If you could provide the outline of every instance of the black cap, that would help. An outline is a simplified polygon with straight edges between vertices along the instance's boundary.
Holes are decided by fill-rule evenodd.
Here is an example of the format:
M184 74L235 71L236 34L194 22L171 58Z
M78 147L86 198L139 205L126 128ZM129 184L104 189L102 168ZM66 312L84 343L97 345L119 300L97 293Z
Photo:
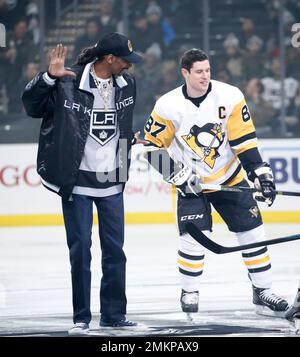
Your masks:
M110 33L102 38L96 45L97 54L99 57L105 55L111 54L117 57L119 57L131 63L137 63L142 60L142 56L135 52L133 50L131 42L125 35L118 33Z

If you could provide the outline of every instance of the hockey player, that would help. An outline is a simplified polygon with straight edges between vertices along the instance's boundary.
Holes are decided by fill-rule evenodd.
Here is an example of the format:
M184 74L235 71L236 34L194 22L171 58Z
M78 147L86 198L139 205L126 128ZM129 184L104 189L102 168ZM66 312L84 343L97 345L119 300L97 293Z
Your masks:
M272 204L276 196L274 178L270 166L263 161L258 150L254 125L242 92L236 87L211 79L209 58L206 53L198 49L191 49L184 53L181 60L181 73L185 80L185 84L167 93L158 99L150 116L145 125L145 139L149 142L146 146L148 160L163 176L166 181L177 186L177 222L180 236L178 258L178 262L182 288L181 299L182 311L189 313L198 311L199 282L203 271L205 251L185 230L185 222L192 222L205 234L209 237L212 229L211 204L220 214L230 230L235 233L240 245L265 240L261 214L256 202L250 193L216 192L201 192L200 183L220 184L231 186L239 184L249 186L245 178L243 168L246 172L249 180L253 181L262 191L262 195L256 199ZM266 247L245 250L241 253L253 286L253 302L258 314L283 316L288 307L288 302L274 294L271 289L272 282L270 258ZM168 161L164 160L167 153Z

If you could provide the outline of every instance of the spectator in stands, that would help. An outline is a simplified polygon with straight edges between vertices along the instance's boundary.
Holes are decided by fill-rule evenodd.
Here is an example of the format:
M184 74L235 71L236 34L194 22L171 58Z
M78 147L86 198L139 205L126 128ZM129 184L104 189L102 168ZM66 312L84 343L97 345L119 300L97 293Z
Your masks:
M219 66L219 69L226 69L229 73L232 81L234 81L235 85L240 85L242 80L243 74L243 64L242 55L239 48L239 41L237 37L232 33L228 35L223 43L225 54L224 62L222 61L221 63L225 63L224 68Z
M158 44L157 43L153 43L146 51L144 57L144 64L142 68L144 72L144 77L148 83L152 83L155 87L161 78L161 62L160 62L162 54L161 50Z
M161 58L161 50L158 44L154 44L145 51L144 57L143 66L135 67L135 71L137 82L137 92L139 93L136 106L136 112L145 113L149 111L152 107L155 101L155 96L156 90L161 80L162 73L160 60ZM143 119L143 125L145 120Z
M266 57L263 51L263 40L259 37L254 35L248 39L246 45L246 49L243 56L243 73L247 80L254 77L258 77L259 78L266 75Z
M163 36L162 41L166 46L170 46L173 42L176 36L175 25L174 26L175 18L178 14L176 10L178 6L178 0L174 0L171 2L167 2L164 0L129 0L129 14L131 21L130 27L129 27L131 36L134 36L135 31L132 27L134 22L140 20L142 29L149 28L153 20L155 27L158 20L162 29ZM153 42L152 40L149 44L148 40L143 53ZM136 36L139 42L146 39L144 38L139 38L139 33L137 33ZM153 14L153 17L150 16ZM147 26L144 24L147 23Z
M187 27L195 26L197 29L200 25L199 19L201 19L200 14L200 7L202 6L202 2L197 1L193 0L176 0L172 2L174 17L174 25L177 30L181 33L186 31Z
M295 135L293 136L299 137L300 133L300 86L298 86L298 89L297 94L294 101L294 109L292 113L292 115L286 117L286 119L287 129Z
M251 18L244 18L242 21L241 30L239 34L239 39L240 47L245 50L246 44L251 37L255 35L257 35L257 33L254 22Z
M28 28L29 32L32 34L33 44L38 45L40 41L40 34L39 17L39 13L38 0L31 0L28 4L26 8L26 15L28 23Z
M5 80L6 90L9 101L9 110L14 110L14 104L13 98L15 98L15 85L20 78L28 62L36 60L38 53L37 49L35 47L28 31L28 26L26 20L22 19L15 24L14 31L12 34L8 36L7 46L4 54L5 66L6 73L5 76Z
M178 80L179 75L176 61L172 60L167 60L169 61L166 61L162 64L161 73L162 78L161 79L158 86L157 87L155 99L157 100L159 97L173 89L181 84Z
M20 18L20 16L24 16L28 0L0 0L0 22L4 24L5 24L7 32L13 30L13 28L15 24Z
M155 1L151 1L148 6L146 10L146 15L148 23L148 33L149 39L151 43L158 43L163 51L164 47L164 36L163 29L162 16L162 12L161 8L157 5Z
M131 34L132 42L135 43L135 48L139 51L144 53L152 44L152 40L149 35L149 27L147 18L145 14L139 11L135 11L137 12L134 12L131 19L132 25L130 32Z
M268 3L270 12L267 12L270 18L270 22L272 23L272 29L269 34L266 44L266 51L269 58L271 59L280 55L280 49L278 32L279 20L279 5L278 1L269 1ZM285 8L283 11L284 33L284 41L285 45L290 45L291 37L291 28L292 24L296 22L294 15L290 11Z
M276 0L268 0L265 4L266 8L266 12L267 16L268 16L267 21L271 22L275 30L276 29L278 28L279 18L279 13L280 1ZM289 9L285 6L283 10L284 22L295 22L295 18L294 16Z
M23 73L19 80L16 82L15 87L13 92L12 90L12 94L10 97L10 113L22 113L23 111L23 105L21 99L22 92L23 92L25 87L31 80L31 79L35 77L39 71L39 67L38 63L32 62L28 62L30 63L27 63Z
M297 20L300 20L300 4L298 0L287 0L285 4L285 7L290 13L294 15Z
M100 14L99 21L100 19L101 30L102 36L116 31L119 20L115 14L114 13L114 0L100 0Z
M298 80L300 80L300 64L299 60L300 56L300 46L296 48L290 45L286 50L286 76L289 77L293 77L297 79Z
M7 98L4 83L0 81L0 119L2 119L3 115L5 115L7 112Z
M216 76L216 80L221 81L219 82L227 83L233 85L234 83L234 82L231 77L228 71L229 70L224 69L222 70L217 71Z
M262 78L261 81L264 87L262 94L263 99L267 102L271 104L276 113L274 119L279 118L281 109L281 90L280 67L280 61L278 58L274 58L271 64L271 71L270 75ZM292 77L286 77L284 80L284 90L286 113L287 116L292 116L295 111L295 103L294 103L297 92L299 88L299 81Z
M245 88L245 94L249 109L256 128L257 135L260 137L267 137L272 135L273 127L276 123L273 119L276 113L276 112L270 103L266 102L262 97L263 87L261 81L257 78L250 79Z
M6 0L0 0L0 22L3 23L7 16L8 9L7 8Z
M101 34L101 26L98 18L91 18L86 21L85 29L84 33L75 40L74 50L73 53L73 58L76 59L80 53L82 49L95 45L100 37L101 37L100 32Z
M25 19L22 19L15 24L14 31L12 34L8 35L7 47L5 57L8 63L14 65L14 71L16 70L16 66L19 67L23 65L27 62L30 57L34 57L35 53L34 50L35 48L32 39L28 30L28 25Z

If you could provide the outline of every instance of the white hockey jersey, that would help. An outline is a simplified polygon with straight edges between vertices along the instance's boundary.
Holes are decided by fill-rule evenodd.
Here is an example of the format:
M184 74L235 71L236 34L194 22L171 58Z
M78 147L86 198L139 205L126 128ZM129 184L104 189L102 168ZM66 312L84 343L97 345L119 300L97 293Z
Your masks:
M154 146L160 148L166 148L170 156L175 162L179 162L192 168L198 175L203 183L234 185L242 181L244 177L240 162L237 155L253 148L257 148L257 142L254 125L242 92L238 88L215 80L211 80L211 90L198 108L194 103L183 95L182 85L159 98L145 126L145 138Z

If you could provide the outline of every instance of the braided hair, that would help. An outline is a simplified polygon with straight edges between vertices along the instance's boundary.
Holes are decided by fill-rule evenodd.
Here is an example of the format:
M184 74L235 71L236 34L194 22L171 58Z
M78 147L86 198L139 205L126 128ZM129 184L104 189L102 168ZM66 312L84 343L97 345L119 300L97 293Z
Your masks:
M75 65L85 65L96 60L101 62L104 56L103 55L99 56L98 53L98 49L96 46L92 46L83 49L77 58Z

